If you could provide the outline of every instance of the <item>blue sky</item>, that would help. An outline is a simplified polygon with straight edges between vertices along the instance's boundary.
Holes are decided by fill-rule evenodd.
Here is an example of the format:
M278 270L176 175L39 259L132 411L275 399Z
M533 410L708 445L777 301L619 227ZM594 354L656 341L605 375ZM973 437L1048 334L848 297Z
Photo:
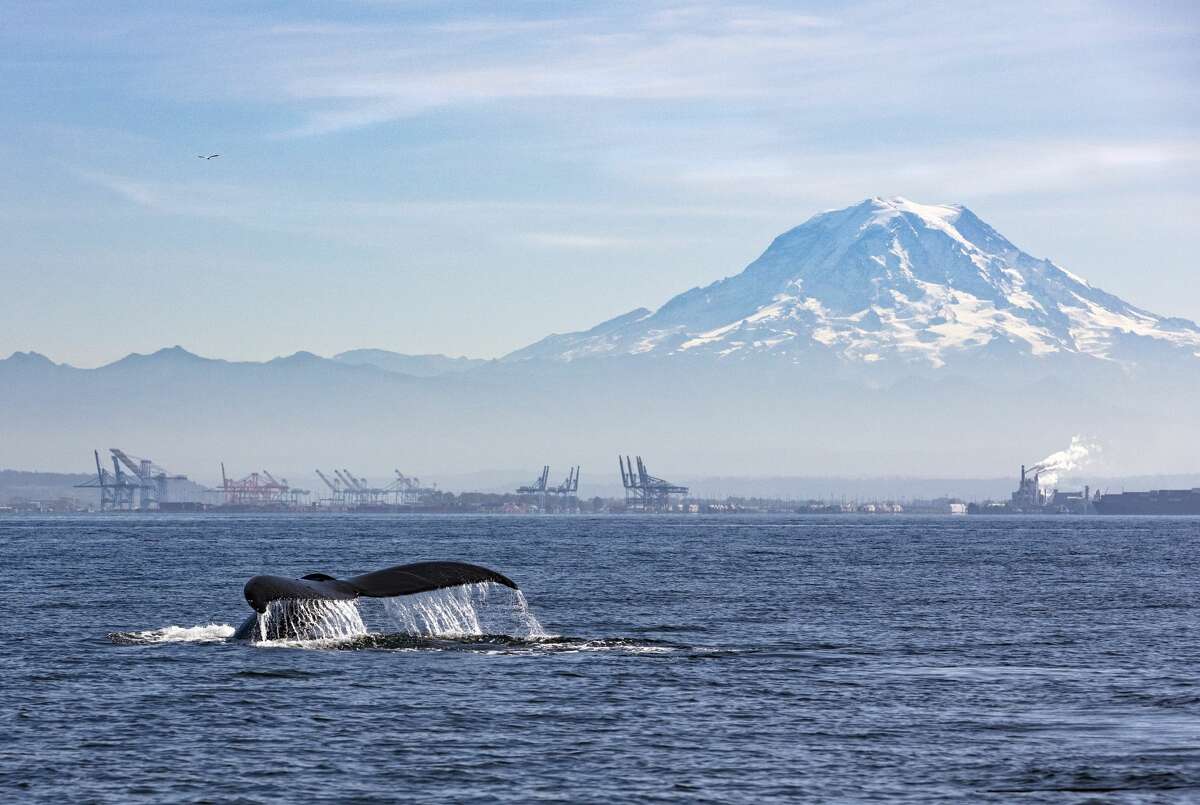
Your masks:
M33 349L83 367L176 343L216 358L263 359L304 348L322 354L360 347L494 357L551 333L578 329L741 270L779 233L818 212L876 195L965 203L1022 247L1154 312L1200 319L1195 246L1200 209L1200 7L1193 3L463 3L385 2L30 3L0 1L0 352Z

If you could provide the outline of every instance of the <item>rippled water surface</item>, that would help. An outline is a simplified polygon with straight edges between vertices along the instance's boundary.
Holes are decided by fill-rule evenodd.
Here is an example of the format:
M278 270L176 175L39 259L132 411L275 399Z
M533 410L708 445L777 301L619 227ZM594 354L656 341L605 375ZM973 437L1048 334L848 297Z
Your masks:
M1200 633L1197 618L1199 519L822 518L579 518L147 516L27 519L0 517L6 610L0 625L0 800L81 801L743 802L802 801L1188 802L1200 800ZM241 586L254 573L345 575L423 559L459 559L495 567L523 587L532 617L525 617L505 588L471 590L467 601L436 593L401 602L364 601L345 639L252 645L228 640L247 613Z

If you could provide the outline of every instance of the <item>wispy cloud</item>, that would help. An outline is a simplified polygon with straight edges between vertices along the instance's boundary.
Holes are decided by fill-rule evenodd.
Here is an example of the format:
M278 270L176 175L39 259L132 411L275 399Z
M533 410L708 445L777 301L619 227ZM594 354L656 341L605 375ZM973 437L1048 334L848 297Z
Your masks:
M591 235L569 232L532 232L518 235L517 240L522 243L540 247L568 249L603 250L638 248L644 248L657 241L650 238L633 238L608 235Z
M94 171L79 170L75 173L79 178L110 191L128 202L153 210L166 211L170 205L159 191L154 184L125 177Z
M265 220L261 215L263 198L260 192L257 204L253 192L233 184L206 182L171 182L133 177L86 169L75 169L71 172L81 180L104 189L126 201L153 212L176 215L223 218L233 220L240 218L251 219L256 211L260 220Z
M812 15L770 6L696 3L635 11L618 8L607 13L528 19L464 17L397 28L295 24L246 33L253 64L233 63L235 83L251 81L302 109L306 121L288 133L301 136L323 135L398 120L432 110L460 106L554 100L747 104L741 113L765 116L774 124L803 109L818 113L832 106L864 116L942 91L953 105L981 105L971 94L980 65L990 60L1012 72L1011 81L1024 81L1045 62L1075 51L1085 61L1151 24L1132 15L1120 22L1110 16L1048 11L1037 4L1017 3L995 8L910 7L902 15L886 4L862 3L839 7L833 15ZM1081 70L1070 77L1085 94L1102 86L1110 78ZM1025 88L1030 101L1039 106L1042 89L1034 83Z
M945 198L946 194L971 198L1087 187L1097 189L1125 185L1132 181L1160 183L1178 170L1195 171L1200 165L1200 147L1192 141L1080 141L1052 139L1003 142L966 140L953 146L915 147L820 153L778 153L768 158L748 159L733 153L694 159L684 154L628 165L630 173L649 183L672 183L717 197L789 200L820 197L835 198L904 192L919 197Z

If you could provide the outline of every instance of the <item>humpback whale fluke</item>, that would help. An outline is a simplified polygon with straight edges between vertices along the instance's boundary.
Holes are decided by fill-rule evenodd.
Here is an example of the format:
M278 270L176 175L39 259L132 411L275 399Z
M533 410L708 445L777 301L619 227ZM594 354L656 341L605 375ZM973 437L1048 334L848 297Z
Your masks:
M396 566L340 580L323 573L312 573L298 579L266 575L253 576L246 584L244 590L245 599L256 613L240 626L234 635L234 639L251 639L258 633L257 626L260 616L266 613L270 604L276 601L351 601L361 596L379 598L408 595L474 583L493 582L517 590L518 586L506 576L486 568L468 563L447 561L431 561Z

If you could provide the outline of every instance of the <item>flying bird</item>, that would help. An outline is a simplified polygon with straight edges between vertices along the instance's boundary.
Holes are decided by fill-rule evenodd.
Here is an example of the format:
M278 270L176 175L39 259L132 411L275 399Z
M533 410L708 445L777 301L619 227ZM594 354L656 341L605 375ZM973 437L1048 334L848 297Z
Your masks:
M212 154L207 156L203 155L197 155L200 159L210 160L216 158L220 156L220 154Z

